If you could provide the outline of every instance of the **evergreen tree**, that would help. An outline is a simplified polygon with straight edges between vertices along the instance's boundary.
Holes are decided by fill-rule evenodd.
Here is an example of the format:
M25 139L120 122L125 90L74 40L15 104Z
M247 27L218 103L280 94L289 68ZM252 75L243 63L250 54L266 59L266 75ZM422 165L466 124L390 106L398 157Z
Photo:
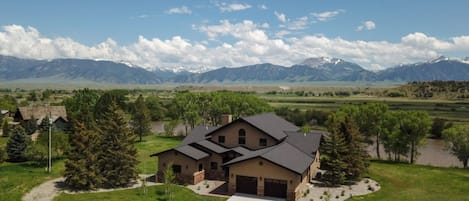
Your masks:
M331 114L327 123L329 133L324 136L324 141L321 147L321 166L327 171L322 175L323 180L327 185L334 186L342 184L346 180L345 174L347 170L347 165L345 162L344 155L346 155L347 150L347 146L345 140L343 136L340 132L340 123L337 118L336 114Z
M339 132L344 137L346 146L348 151L344 155L344 161L347 165L346 172L346 178L350 180L355 180L359 178L366 170L368 164L367 161L368 155L365 149L364 138L361 133L359 133L358 127L353 119L349 116L345 116L345 118L341 120Z
M134 107L135 107L134 112L132 118L132 124L135 135L136 133L139 137L139 141L141 142L142 140L142 136L151 132L150 129L150 125L151 121L149 111L147 107L146 106L144 99L142 95L139 95L139 96L135 102Z
M100 151L99 161L100 175L103 176L103 185L106 187L122 187L126 186L137 177L137 171L136 166L138 162L136 159L137 152L134 146L135 137L127 126L128 124L124 117L124 113L115 103L111 103L107 112L99 123L99 131L101 142L99 147Z
M76 123L75 132L71 134L69 139L71 148L67 155L68 160L65 163L65 171L64 175L66 184L75 189L85 190L94 189L100 187L102 183L102 178L99 173L98 160L98 154L99 138L95 132L87 129L83 123Z
M13 129L12 134L10 138L7 143L7 152L9 161L16 162L21 162L26 160L25 153L25 151L27 147L28 142L27 137L23 128L21 127L15 127L17 128Z
M172 168L173 164L170 162L167 167L165 171L164 172L164 176L165 192L168 198L168 200L172 200L173 195L173 187L172 187L175 181L175 176L174 172Z

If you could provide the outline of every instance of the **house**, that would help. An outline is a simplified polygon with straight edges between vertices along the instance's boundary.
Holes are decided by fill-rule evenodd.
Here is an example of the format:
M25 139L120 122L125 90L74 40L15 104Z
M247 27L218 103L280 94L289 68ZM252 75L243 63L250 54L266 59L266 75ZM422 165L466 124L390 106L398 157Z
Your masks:
M201 126L194 128L190 134L175 148L151 155L158 157L158 169L157 178L161 183L164 179L164 172L168 164L172 164L172 168L179 183L197 184L205 179L225 180L228 185L227 194L241 193L254 194L264 196L282 197L288 200L295 200L299 199L304 188L315 177L320 165L318 148L323 134L321 131L313 131L307 134L301 133L298 127L272 113L267 113L254 116L242 117L231 122L231 116L224 115L222 119L223 125L218 127L211 127Z
M54 126L56 128L63 131L68 130L69 124L66 111L65 106L30 106L28 107L18 107L14 115L14 121L22 124L28 121L35 121L36 125L40 125L44 118L50 117Z

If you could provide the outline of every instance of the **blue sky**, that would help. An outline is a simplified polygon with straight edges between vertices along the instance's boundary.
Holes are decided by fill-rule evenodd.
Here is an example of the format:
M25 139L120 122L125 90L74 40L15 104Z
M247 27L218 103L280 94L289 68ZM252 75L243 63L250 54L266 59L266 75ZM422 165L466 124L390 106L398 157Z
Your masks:
M389 1L364 0L360 1L345 0L299 1L127 1L93 1L89 0L73 1L28 1L17 0L3 3L0 9L0 54L31 58L48 59L69 57L123 61L148 68L183 69L191 70L230 66L238 66L266 62L285 65L291 65L309 57L337 57L361 64L365 68L377 70L403 63L410 63L429 59L442 55L457 57L469 56L469 29L467 25L469 1L416 1L393 0Z

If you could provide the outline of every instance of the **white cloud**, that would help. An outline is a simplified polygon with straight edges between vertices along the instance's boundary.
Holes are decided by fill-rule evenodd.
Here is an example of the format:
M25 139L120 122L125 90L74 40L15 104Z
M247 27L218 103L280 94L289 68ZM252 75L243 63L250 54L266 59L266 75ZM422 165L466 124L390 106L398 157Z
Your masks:
M209 46L207 41L191 41L180 36L174 36L168 39L138 37L136 42L126 45L120 45L112 39L108 39L96 45L85 45L70 38L61 37L53 38L44 36L35 28L16 25L3 26L0 32L0 54L26 58L43 59L66 58L75 58L109 60L118 62L123 60L147 68L160 67L168 69L180 69L191 70L202 67L209 68L224 66L240 66L266 62L289 66L299 62L309 57L326 56L342 58L359 64L368 69L375 70L404 63L410 63L430 59L449 52L469 55L469 35L463 35L444 40L429 36L423 33L416 32L403 36L399 42L378 41L346 40L339 37L335 38L330 38L323 35L307 35L297 38L289 36L290 32L285 30L276 33L272 39L266 31L265 25L246 20L238 23L233 23L227 20L222 20L218 24L194 26L194 29L206 34L208 38L217 39L221 36L231 37L233 42L221 42L217 45Z
M356 28L357 31L368 30L372 30L376 28L376 24L372 21L366 21L364 22Z
M311 15L317 19L317 20L322 22L331 20L332 19L338 15L345 12L346 11L342 9L338 9L338 10L331 11L327 11L319 13L311 13Z
M245 10L251 8L252 6L248 4L237 3L233 3L229 4L222 2L223 3L215 2L215 4L219 9L222 12L231 12Z
M276 10L274 13L279 21L283 23L285 23L287 20L285 14L277 12Z
M258 8L262 10L266 10L269 8L264 4L260 4L262 5L258 5Z
M302 30L307 28L308 22L308 18L307 16L303 16L303 17L298 18L294 20L288 20L288 22L283 25L279 26L281 27L284 27L288 29L289 30Z
M166 11L166 13L171 14L190 14L193 12L188 8L189 7L184 6L180 7L172 8Z

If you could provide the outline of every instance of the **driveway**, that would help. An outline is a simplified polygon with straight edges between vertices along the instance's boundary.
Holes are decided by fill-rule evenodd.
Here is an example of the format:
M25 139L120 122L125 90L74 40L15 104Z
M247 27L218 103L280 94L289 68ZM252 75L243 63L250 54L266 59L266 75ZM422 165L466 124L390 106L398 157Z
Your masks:
M285 199L272 197L260 196L253 195L247 194L236 193L227 200L228 201L285 201Z

